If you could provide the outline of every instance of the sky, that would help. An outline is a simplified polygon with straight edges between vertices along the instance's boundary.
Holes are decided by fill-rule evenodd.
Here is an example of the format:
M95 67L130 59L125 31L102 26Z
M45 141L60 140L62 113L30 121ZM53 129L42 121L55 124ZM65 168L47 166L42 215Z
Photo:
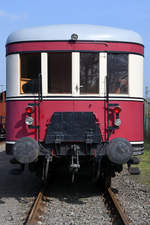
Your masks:
M145 51L144 74L144 93L147 85L149 92L150 97L150 73L149 69L150 63L150 0L82 0L33 0L0 0L0 89L5 86L6 78L6 69L5 46L7 38L10 33L20 29L32 27L43 26L54 24L91 24L109 26L126 29L132 30L140 34L144 41Z

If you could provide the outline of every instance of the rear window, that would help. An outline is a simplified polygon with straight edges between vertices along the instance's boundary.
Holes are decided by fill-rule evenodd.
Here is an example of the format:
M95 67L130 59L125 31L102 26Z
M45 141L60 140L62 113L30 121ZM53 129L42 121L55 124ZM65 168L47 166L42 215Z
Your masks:
M99 92L99 53L80 53L80 94L98 94Z
M110 53L112 54L108 54L107 63L108 72L109 80L109 92L113 94L128 94L128 54L122 54Z
M72 92L72 53L63 53L65 52L59 53L48 53L48 93L58 93L67 94Z
M41 73L41 53L25 53L20 55L21 63L21 69L20 86L20 92L23 93L37 93L38 91L38 74Z

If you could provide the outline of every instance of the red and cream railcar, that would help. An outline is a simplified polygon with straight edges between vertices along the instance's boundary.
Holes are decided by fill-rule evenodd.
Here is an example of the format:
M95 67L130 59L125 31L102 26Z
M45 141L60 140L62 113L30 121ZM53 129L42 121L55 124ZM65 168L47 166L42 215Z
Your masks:
M52 26L26 29L13 33L8 37L6 46L7 80L7 132L6 153L13 154L18 162L23 163L36 164L42 157L46 159L46 165L55 160L55 157L70 157L70 166L73 171L77 171L80 166L80 159L87 158L95 160L95 168L101 168L100 172L96 172L97 178L105 166L109 169L102 174L106 174L110 171L120 171L122 164L127 162L132 155L142 154L144 150L143 133L143 72L144 50L143 42L140 36L136 33L132 31L107 27L91 25L50 25Z

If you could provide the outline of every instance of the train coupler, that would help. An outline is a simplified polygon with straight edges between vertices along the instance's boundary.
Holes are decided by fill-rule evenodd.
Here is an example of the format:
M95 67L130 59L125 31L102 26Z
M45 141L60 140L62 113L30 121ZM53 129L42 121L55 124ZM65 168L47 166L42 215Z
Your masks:
M74 182L74 178L76 173L78 172L80 168L79 159L79 153L80 147L79 146L74 144L74 145L71 146L72 154L73 152L70 166L70 169L72 173L72 184Z
M54 156L50 154L46 154L45 157L43 165L43 168L42 179L45 183L46 182L48 177L49 171L49 164L52 163L53 157Z

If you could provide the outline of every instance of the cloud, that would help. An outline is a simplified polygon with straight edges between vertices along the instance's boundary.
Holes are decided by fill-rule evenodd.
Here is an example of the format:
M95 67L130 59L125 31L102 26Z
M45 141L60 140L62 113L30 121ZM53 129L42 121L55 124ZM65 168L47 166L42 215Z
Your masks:
M21 19L22 20L26 20L28 16L26 15L28 14L24 13L20 15L14 14L15 13L10 13L0 9L0 18L2 18L2 17L11 21L17 21Z

